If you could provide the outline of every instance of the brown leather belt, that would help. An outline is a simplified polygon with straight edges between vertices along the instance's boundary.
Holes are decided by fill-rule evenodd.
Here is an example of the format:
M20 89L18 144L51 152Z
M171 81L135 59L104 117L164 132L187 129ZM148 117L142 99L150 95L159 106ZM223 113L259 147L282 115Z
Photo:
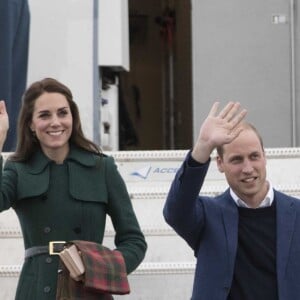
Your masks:
M58 255L65 247L66 242L64 241L50 241L48 246L34 246L26 249L25 252L25 259L31 257L43 254L54 255Z

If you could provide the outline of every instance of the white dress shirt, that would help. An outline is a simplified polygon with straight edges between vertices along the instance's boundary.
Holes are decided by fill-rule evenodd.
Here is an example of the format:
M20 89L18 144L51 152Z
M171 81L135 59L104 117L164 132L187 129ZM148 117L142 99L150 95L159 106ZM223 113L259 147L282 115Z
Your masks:
M272 186L270 182L269 183L269 189L266 195L266 196L257 208L267 207L272 205L274 198L274 191ZM250 208L245 202L236 195L234 191L230 188L230 194L233 199L237 205L237 206L241 207Z

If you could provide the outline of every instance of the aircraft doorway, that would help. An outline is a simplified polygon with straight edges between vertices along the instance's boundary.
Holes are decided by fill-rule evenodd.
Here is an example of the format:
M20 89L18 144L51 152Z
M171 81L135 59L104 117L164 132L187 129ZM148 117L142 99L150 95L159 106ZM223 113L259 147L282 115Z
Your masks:
M193 134L192 129L192 79L191 56L191 5L189 1L183 0L172 1L152 0L143 1L137 0L129 0L130 68L130 72L121 72L119 78L120 93L119 97L119 150L154 150L187 149L191 147Z

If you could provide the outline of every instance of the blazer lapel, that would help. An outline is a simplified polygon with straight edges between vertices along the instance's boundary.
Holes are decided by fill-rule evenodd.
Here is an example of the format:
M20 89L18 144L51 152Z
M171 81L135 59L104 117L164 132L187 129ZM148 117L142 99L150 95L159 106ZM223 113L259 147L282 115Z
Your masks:
M289 251L294 231L294 226L296 218L296 212L293 208L294 200L290 198L279 192L275 191L276 210L277 220L277 248L276 246L277 254L277 265L278 281L280 282L284 279L286 267L287 266Z
M222 205L222 213L225 231L227 244L228 262L228 271L231 273L234 271L234 266L237 249L238 237L238 212L237 207L234 201L230 195L229 190L227 190L223 195L224 199L220 199L223 201L224 205ZM232 277L231 274L227 277L229 281ZM230 285L230 282L226 283Z

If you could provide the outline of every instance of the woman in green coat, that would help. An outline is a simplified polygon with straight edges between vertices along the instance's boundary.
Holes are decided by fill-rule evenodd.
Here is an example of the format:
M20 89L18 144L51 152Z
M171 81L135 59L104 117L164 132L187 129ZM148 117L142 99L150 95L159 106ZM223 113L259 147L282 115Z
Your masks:
M31 85L27 90L24 95L18 123L18 138L16 152L9 157L5 163L1 178L0 211L13 207L17 215L22 229L25 251L25 259L19 280L15 300L54 300L56 296L58 265L59 259L57 255L50 255L48 251L48 242L55 241L85 240L102 244L105 228L106 216L110 215L115 231L115 241L116 249L122 253L125 262L127 273L132 272L143 260L147 246L136 217L125 185L116 167L113 158L104 155L96 145L84 136L81 125L78 108L72 98L71 92L66 86L54 79L46 78ZM0 148L2 149L8 129L8 118L4 101L0 101Z

